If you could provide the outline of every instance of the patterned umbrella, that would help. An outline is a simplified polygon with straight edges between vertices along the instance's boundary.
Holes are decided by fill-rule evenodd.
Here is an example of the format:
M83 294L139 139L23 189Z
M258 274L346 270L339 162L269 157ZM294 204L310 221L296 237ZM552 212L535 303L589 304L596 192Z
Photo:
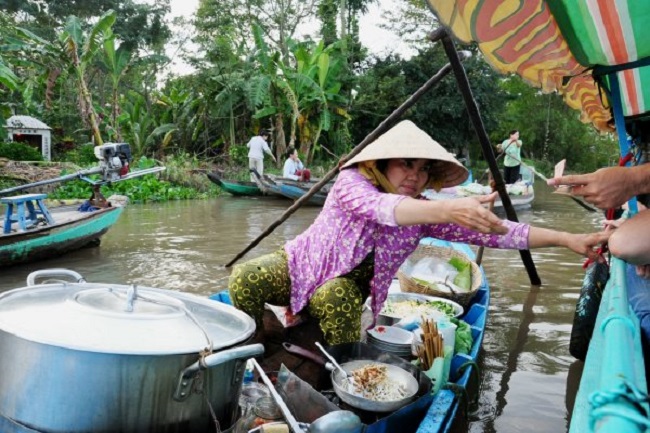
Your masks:
M613 130L611 102L608 96L612 89L611 80L604 74L616 72L618 79L622 106L623 116L634 116L650 112L650 1L637 0L426 0L429 6L442 24L450 28L454 35L463 42L476 42L487 60L494 68L503 73L516 73L531 84L547 92L558 91L570 107L581 110L583 121L593 123L598 130L609 131Z

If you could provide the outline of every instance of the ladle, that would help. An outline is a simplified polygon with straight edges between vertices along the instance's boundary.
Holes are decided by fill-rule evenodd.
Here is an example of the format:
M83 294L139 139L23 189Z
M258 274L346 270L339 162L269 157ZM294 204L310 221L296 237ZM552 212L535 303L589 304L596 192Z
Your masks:
M343 373L344 377L345 377L351 382L355 381L354 380L353 376L341 367L338 363L325 349L319 342L315 342L315 344L328 359L335 367Z

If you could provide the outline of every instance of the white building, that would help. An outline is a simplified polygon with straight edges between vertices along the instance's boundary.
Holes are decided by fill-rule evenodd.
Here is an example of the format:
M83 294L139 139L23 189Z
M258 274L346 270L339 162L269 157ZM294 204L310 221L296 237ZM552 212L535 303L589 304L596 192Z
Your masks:
M29 116L20 115L16 115L10 117L7 121L6 128L8 132L8 137L10 141L24 143L39 149L45 161L51 161L51 128L39 120Z

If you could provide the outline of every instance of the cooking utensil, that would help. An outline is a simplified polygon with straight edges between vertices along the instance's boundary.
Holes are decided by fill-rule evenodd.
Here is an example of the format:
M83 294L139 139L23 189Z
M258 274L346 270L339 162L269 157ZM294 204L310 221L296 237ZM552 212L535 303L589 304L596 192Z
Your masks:
M396 410L406 405L415 398L420 386L419 382L410 372L399 366L378 361L370 360L358 360L346 362L336 367L331 362L325 363L323 359L320 359L320 363L330 371L332 384L335 392L339 398L349 405L353 407L373 412L388 412ZM406 393L405 397L401 400L380 402L368 399L354 394L347 391L347 386L341 385L351 372L359 368L365 367L370 364L383 365L387 366L388 374L390 378L398 383L402 386ZM290 345L290 352L299 355L308 357L308 354L315 355L308 350L295 345ZM328 358L332 358L328 351L324 351ZM425 384L430 384L429 379L425 377ZM341 373L340 369L343 369L345 376ZM356 343L355 344L360 345L363 343ZM398 362L405 362L401 360Z
M325 360L319 355L301 347L291 343L283 342L282 345L284 349L288 352L308 359L318 364L323 365L325 364Z
M34 285L36 275L29 274L28 286L0 293L0 405L0 424L25 425L37 431L63 431L73 433L96 431L136 432L140 431L175 432L182 426L185 431L199 432L214 431L216 418L223 430L230 427L238 415L237 398L242 382L245 359L264 353L261 344L241 346L255 331L254 320L233 307L201 297L169 290L132 286L80 282L79 274L65 270L56 270L49 274L42 270L37 276L61 278L67 276L73 281Z
M276 390L273 384L269 378L256 360L253 358L251 360L254 366L260 375L260 376L269 389L271 395L274 399L280 408L285 419L289 425L290 429L295 433L304 433L304 431L293 416L290 411L286 404Z
M350 373L349 373L341 367L338 363L324 348L319 342L314 343L328 359L344 376L345 377L353 383L354 379Z
M376 365L385 366L387 370L387 376L395 383L403 389L405 396L397 400L385 401L378 401L369 399L349 392L347 387L344 383L346 377L337 370L332 370L332 381L335 392L343 401L353 407L373 412L389 412L397 410L412 401L415 397L419 387L418 381L407 371L394 365L368 360L357 360L344 363L342 366L347 373L373 364Z

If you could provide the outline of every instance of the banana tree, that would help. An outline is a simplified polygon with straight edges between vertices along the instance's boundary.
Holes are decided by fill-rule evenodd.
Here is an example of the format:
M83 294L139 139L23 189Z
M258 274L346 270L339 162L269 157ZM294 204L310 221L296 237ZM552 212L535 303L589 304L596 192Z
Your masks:
M122 138L118 121L117 120L120 112L119 95L118 91L120 82L125 73L127 72L131 58L131 53L123 45L116 49L115 44L115 36L109 27L105 33L105 38L103 42L103 48L104 54L102 61L108 72L111 83L111 103L112 109L110 118L112 128L114 129L117 141L122 141Z
M102 47L105 41L113 37L111 28L116 18L116 13L111 9L103 15L86 35L83 30L79 18L71 15L67 20L63 30L59 36L59 40L62 44L66 59L73 68L80 94L79 102L82 118L87 119L97 145L104 144L99 129L99 122L92 102L92 98L86 80L86 73L88 68L92 63L97 53Z
M292 51L296 60L296 68L295 73L291 74L293 87L298 98L299 113L298 124L300 135L300 152L306 156L308 162L312 161L321 133L330 129L333 117L337 116L343 119L350 119L346 110L347 100L341 93L341 75L344 70L345 58L341 50L341 43L337 42L326 46L322 41L318 44L310 43L301 43L294 46Z

